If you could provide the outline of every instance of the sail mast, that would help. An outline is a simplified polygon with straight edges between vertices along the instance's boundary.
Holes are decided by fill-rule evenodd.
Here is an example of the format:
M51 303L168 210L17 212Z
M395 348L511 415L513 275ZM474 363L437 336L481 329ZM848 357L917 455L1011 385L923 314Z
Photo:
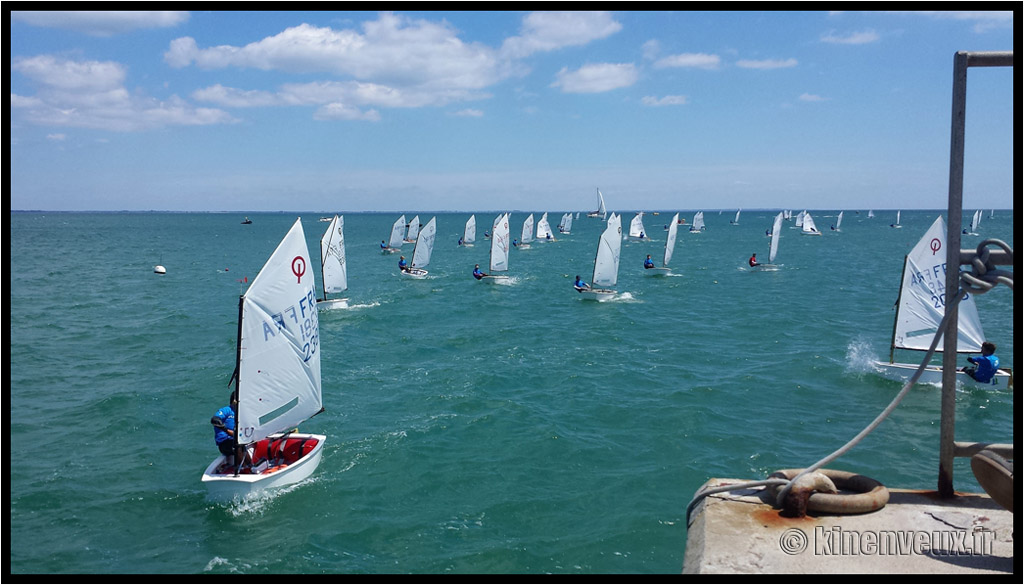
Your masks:
M901 301L903 289L902 284L905 277L908 256L905 255L903 269L901 272L901 285L899 288L899 293L895 305L895 314L892 335L890 353L890 363L894 363L894 358L896 346L896 338L899 319Z

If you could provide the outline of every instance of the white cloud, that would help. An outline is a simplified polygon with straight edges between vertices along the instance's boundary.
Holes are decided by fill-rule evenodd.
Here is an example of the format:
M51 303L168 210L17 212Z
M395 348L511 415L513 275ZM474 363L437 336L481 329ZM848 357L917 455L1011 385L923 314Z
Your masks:
M336 102L320 107L314 114L314 119L319 120L357 120L380 121L380 114L375 110L362 111L357 108L341 103Z
M690 68L717 69L720 65L720 56L701 53L682 53L684 54L673 55L662 58L653 63L655 68L666 68L670 67L679 68L685 67Z
M792 58L782 60L740 60L736 62L737 66L742 68L761 69L768 69L789 68L797 66L797 60Z
M95 36L105 37L140 29L173 27L188 20L190 13L181 11L12 11L11 18L34 26L72 30Z
M28 121L41 125L93 128L117 131L135 131L177 125L201 125L234 122L230 115L220 110L193 107L175 96L163 101L131 93L124 87L126 72L121 64L109 61L76 61L46 55L16 59L12 63L12 70L23 75L35 84L38 93L34 96L12 96L12 103Z
M45 137L49 140L54 141L63 141L67 138L66 134L60 133L55 133L53 134L49 134Z
M841 36L831 32L822 36L820 41L835 44L865 44L877 42L881 37L875 31L869 30L865 31L855 32Z
M687 97L683 95L670 95L659 98L652 96L646 96L640 101L643 105L656 107L660 106L679 105L685 105L687 102Z
M520 35L506 39L501 50L502 55L511 58L522 58L537 52L550 51L570 46L581 46L596 40L605 38L620 31L623 27L607 12L533 12L524 17Z
M633 85L638 80L638 73L636 68L632 63L620 64L603 63L586 65L575 71L569 71L567 67L559 71L556 81L551 84L552 87L560 87L564 93L599 93Z
M806 93L801 94L798 99L801 101L812 102L816 102L827 101L824 97L814 94Z
M461 117L483 117L485 113L481 110L477 109L468 109L468 108L456 112L455 111L453 115Z

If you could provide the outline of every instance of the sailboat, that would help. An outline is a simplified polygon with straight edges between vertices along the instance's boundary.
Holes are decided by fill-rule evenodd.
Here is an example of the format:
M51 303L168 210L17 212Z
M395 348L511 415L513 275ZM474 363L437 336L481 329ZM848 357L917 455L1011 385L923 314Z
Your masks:
M736 213L735 218L731 221L731 225L739 225L739 219L740 217L741 209L738 209Z
M588 213L586 217L599 218L605 219L607 215L605 202L602 194L599 188L597 188L598 208L596 211Z
M573 219L572 212L563 215L558 227L559 232L566 235L571 234L571 230Z
M839 211L841 212L838 215L837 220L835 225L831 227L832 231L836 231L837 232L841 231L841 225L843 217L843 211Z
M897 228L902 228L902 226L900 223L900 217L901 213L902 212L898 211L897 212L896 220L894 224L890 224L890 227Z
M537 226L536 239L539 241L556 241L547 218L548 215L546 211L537 222Z
M428 275L428 271L424 268L429 264L436 234L436 218L432 218L418 233L410 267L407 271L401 271L403 275L416 279L423 279Z
M618 292L610 287L616 286L620 253L622 241L621 218L613 212L608 220L606 228L600 237L595 259L592 283L592 288L578 290L585 300L605 301L615 296Z
M479 280L496 284L506 284L511 280L507 274L496 274L507 272L509 265L510 235L509 220L509 214L506 213L500 217L493 227L490 251L490 260L489 273Z
M206 469L202 477L211 498L216 500L242 498L249 494L297 483L313 473L321 460L326 436L292 431L301 423L322 411L321 372L315 279L301 223L298 218L245 293L240 296L236 367L233 379L238 400L236 412L236 439L241 457L237 466L227 464L225 455L220 455Z
M664 252L662 266L660 267L645 268L644 274L650 276L664 276L670 274L671 270L669 267L669 263L672 257L676 241L678 226L678 213L676 213L672 220L668 225L668 232Z
M638 212L631 221L628 237L631 238L643 240L649 239L644 228L642 220L643 212Z
M404 237L406 226L406 219L404 213L393 224L389 240L387 246L382 248L382 253L388 254L392 254L400 251L404 241Z
M818 230L810 213L805 212L803 215L803 219L801 229L801 233L804 235L811 235L818 236L823 235Z
M700 211L695 213L692 224L689 229L690 233L698 233L702 232L705 228L704 219L704 215L702 211Z
M467 221L465 226L464 235L462 239L462 245L471 247L474 246L476 234L476 224L475 215L471 215Z
M418 214L409 222L408 229L404 241L406 243L416 243L420 229L420 224Z
M529 243L533 240L534 218L533 214L530 214L524 221L519 242L518 243L518 247L523 249L530 248Z
M945 275L947 228L942 216L938 216L929 229L905 258L899 296L896 306L889 362L875 361L875 367L885 377L901 381L908 381L919 367L919 363L895 363L895 350L928 350L945 312ZM985 339L973 295L959 302L958 316L957 353L979 353ZM929 365L919 378L919 383L942 384L942 366ZM1005 389L1010 376L1008 370L1001 369L993 380L993 384ZM956 378L959 382L979 385L974 379L962 372L958 372ZM940 340L937 347L942 348L944 343Z
M344 221L343 216L335 215L322 237L320 242L321 254L321 271L324 293L324 298L317 300L318 309L325 310L348 307L348 298L342 298L328 299L328 294L341 293L347 290L347 269L343 231Z
M867 214L867 216L870 220L870 218L874 218L875 216L873 212L873 210L869 210Z
M781 211L775 218L772 226L769 247L769 256L768 263L762 263L749 268L753 271L778 271L780 266L774 263L777 256L782 223L784 219L784 215Z
M976 210L973 216L970 224L969 231L965 231L965 235L974 236L979 236L978 229L980 223L981 215L982 215L980 210Z

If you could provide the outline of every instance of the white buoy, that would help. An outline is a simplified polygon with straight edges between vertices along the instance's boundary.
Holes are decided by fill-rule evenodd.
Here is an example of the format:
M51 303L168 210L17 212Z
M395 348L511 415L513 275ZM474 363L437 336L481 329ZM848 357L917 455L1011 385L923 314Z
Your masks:
M154 272L158 274L165 274L166 270L164 266L160 265L156 265L154 268Z

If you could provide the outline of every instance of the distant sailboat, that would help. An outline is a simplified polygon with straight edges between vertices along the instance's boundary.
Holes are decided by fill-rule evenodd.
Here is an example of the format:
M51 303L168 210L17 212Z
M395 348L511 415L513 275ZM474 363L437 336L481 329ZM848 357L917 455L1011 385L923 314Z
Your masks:
M631 221L630 225L629 234L628 233L629 238L644 240L650 239L649 238L646 233L642 220L643 212L638 212Z
M429 264L436 234L436 218L432 218L422 229L418 231L417 238L410 267L407 271L402 271L402 274L415 279L425 279L429 272L424 268Z
M741 212L741 209L738 209L736 213L735 217L730 223L733 225L739 225L739 220Z
M894 359L896 350L928 350L945 312L946 300L945 275L947 228L942 216L938 216L929 229L905 258L895 316L889 362L875 362L876 369L885 377L901 381L909 380L919 367L917 363L896 363ZM985 339L973 294L959 302L957 310L958 318L957 353L979 353ZM928 365L918 383L941 384L942 366ZM1000 369L992 383L1006 389L1010 374L1008 370ZM957 371L956 378L958 382L978 385L976 381L965 373ZM944 343L940 340L937 347L942 348Z
M605 301L615 296L618 292L612 288L616 285L620 253L622 242L621 218L613 212L607 223L606 228L600 237L597 251L595 257L594 270L591 288L578 290L585 300Z
M843 216L844 211L841 211L838 215L837 220L835 225L831 227L832 231L836 231L837 232L842 231L840 227L842 222Z
M894 224L890 224L890 227L897 228L902 228L902 224L901 226L900 221L901 212L897 210L897 213L896 220Z
M530 243L533 239L534 221L534 215L531 213L524 221L518 247L526 249L530 247Z
M400 251L404 241L404 236L406 228L406 220L405 215L401 215L393 224L389 240L386 246L382 246L382 253L392 254Z
M571 231L573 219L572 213L567 213L563 215L558 227L560 233L567 235L571 234Z
M475 215L471 215L469 219L467 220L462 241L463 246L471 247L474 246L476 234L476 224Z
M805 212L803 218L801 230L802 235L813 235L818 236L822 235L820 231L816 228L813 218L810 213Z
M702 232L705 228L704 219L704 215L702 211L700 211L695 213L692 224L689 229L690 233L698 233Z
M596 211L588 213L586 217L601 218L605 218L607 214L605 202L602 194L599 188L597 188L598 207Z
M653 276L664 276L671 273L669 266L673 253L677 237L678 223L678 214L677 212L668 225L668 231L664 250L662 266L660 267L645 268L644 275Z
M322 411L321 369L314 272L309 270L309 254L301 224L298 218L247 290L239 299L239 321L234 380L237 399L235 444L242 456L237 465L229 465L224 455L219 455L206 469L201 478L212 500L230 500L296 483L309 477L321 461L326 435L295 432L296 426Z
M973 216L970 224L969 231L965 230L965 235L974 236L979 236L978 230L980 223L981 216L982 214L980 210L976 210Z
M774 264L778 252L779 242L781 235L781 226L785 215L781 212L775 218L771 231L769 247L769 256L768 263L757 264L756 266L751 266L750 269L756 271L775 271L779 269L779 265Z
M555 239L547 218L547 212L545 212L537 223L536 239L539 241L555 241Z
M490 258L489 273L478 280L485 282L499 284L506 284L510 281L510 277L506 273L509 267L510 236L509 213L501 216L493 226L490 250Z
M317 305L319 309L326 310L348 307L348 298L342 298L328 299L328 294L342 293L347 290L347 270L343 230L344 222L343 216L335 215L321 238L320 244L321 252L321 271L324 293L324 299L318 299Z
M418 214L410 222L408 226L408 230L404 239L405 243L416 243L420 229L420 224Z

